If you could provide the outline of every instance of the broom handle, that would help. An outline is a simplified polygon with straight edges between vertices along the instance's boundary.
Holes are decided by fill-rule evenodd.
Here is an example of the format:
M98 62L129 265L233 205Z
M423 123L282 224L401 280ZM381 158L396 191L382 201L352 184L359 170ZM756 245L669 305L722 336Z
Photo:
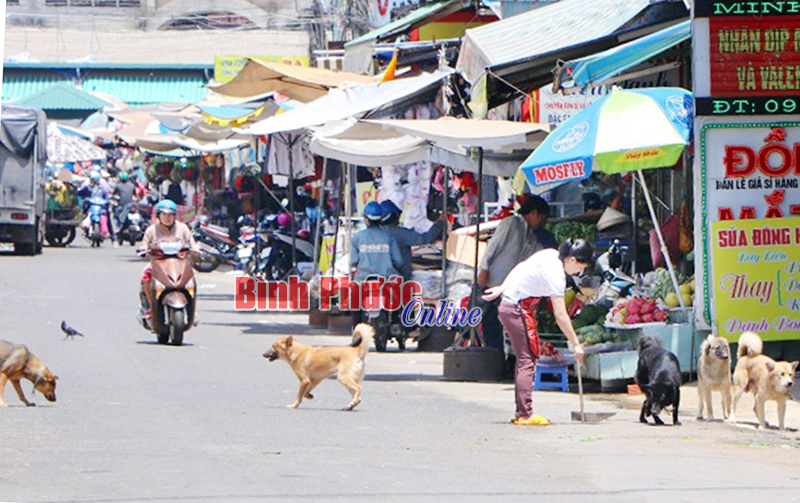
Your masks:
M576 360L576 367L578 378L579 396L580 408L581 422L585 422L584 407L584 402L582 380L582 364Z

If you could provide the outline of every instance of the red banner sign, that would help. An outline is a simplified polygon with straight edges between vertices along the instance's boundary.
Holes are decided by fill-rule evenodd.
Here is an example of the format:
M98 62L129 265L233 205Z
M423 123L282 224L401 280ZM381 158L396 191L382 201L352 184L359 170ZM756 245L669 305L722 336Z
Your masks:
M780 16L782 17L746 18L723 17L710 19L710 63L711 95L731 97L742 96L797 96L800 91L800 16Z

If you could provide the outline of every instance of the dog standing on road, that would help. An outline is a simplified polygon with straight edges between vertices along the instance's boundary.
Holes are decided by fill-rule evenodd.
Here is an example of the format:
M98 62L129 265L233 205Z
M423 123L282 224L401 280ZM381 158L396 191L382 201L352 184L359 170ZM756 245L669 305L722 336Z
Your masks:
M660 339L652 336L641 335L638 342L639 357L635 380L646 395L640 414L640 422L647 423L646 417L652 415L656 424L661 425L665 423L658 417L662 410L668 406L672 405L673 425L680 425L678 418L680 399L680 392L681 378L679 362L675 355L662 347Z
M707 419L713 420L712 391L720 391L723 417L726 421L730 417L732 399L731 366L731 357L730 346L727 340L712 334L707 337L702 344L698 361L698 383L697 387L699 400L698 420L702 420L704 404L707 412Z
M352 398L347 410L355 408L361 402L361 381L364 375L365 359L374 336L374 329L368 324L360 323L354 328L352 345L343 347L331 347L309 346L295 342L292 336L278 339L263 356L271 361L278 359L286 361L301 382L297 398L288 408L297 408L304 398L313 399L311 392L319 383L336 373L339 381L348 389Z
M760 337L752 332L745 332L740 336L738 344L738 359L733 376L733 386L734 392L732 422L736 422L735 414L739 400L744 392L753 392L755 399L754 410L761 428L767 428L765 417L765 402L770 401L777 401L779 427L782 431L785 427L784 423L786 408L786 403L794 383L794 378L799 362L776 361L762 354L763 343Z
M34 385L34 390L38 390L49 402L56 402L56 397L55 393L57 376L51 373L38 358L31 354L26 346L0 340L0 407L8 407L3 398L3 392L8 381L12 383L20 400L27 406L34 406L35 403L28 401L24 395L19 380L23 378L30 380Z

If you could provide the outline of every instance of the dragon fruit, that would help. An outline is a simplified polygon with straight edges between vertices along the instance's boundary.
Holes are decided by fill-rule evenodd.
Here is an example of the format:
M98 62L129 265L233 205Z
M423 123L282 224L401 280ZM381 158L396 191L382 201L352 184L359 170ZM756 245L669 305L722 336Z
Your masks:
M642 321L642 317L638 314L630 314L624 318L624 323L628 325L632 325L641 323Z
M645 323L652 323L656 320L655 319L654 315L651 313L647 313L642 316L642 322Z
M654 316L655 320L660 322L665 321L667 320L668 316L668 314L664 311L660 310L656 310L654 314Z
M641 314L643 315L652 314L655 310L656 308L654 301L649 302L645 302L641 307Z

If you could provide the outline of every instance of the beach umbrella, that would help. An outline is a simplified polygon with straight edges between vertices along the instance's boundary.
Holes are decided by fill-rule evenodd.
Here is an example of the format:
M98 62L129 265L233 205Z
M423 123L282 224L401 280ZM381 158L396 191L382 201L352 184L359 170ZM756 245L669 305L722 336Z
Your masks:
M676 276L660 230L642 170L675 166L690 139L693 121L693 97L689 91L678 88L647 88L634 90L615 90L572 117L551 133L520 167L530 185L537 187L559 184L566 181L586 179L594 171L613 173L637 172L661 248L682 307L683 305Z

